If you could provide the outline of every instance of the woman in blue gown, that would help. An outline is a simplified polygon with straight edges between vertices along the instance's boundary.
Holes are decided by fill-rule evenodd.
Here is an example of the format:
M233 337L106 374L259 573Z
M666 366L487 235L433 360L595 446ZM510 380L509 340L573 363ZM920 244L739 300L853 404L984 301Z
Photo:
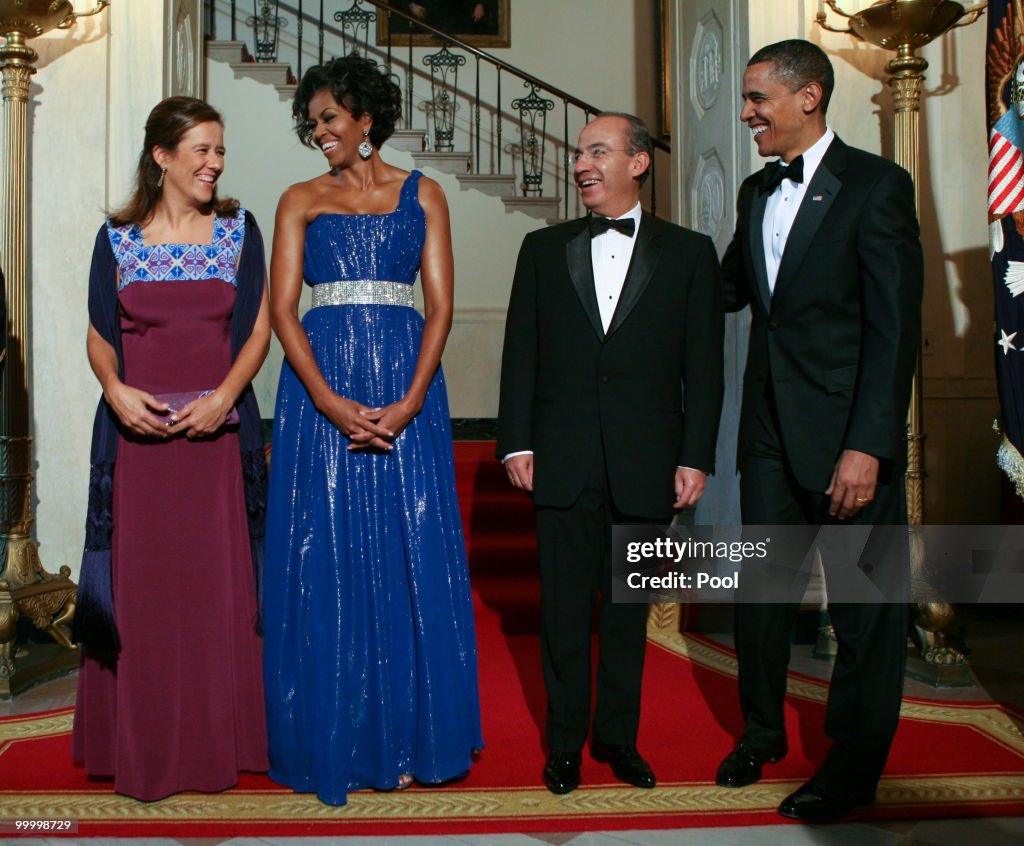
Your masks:
M344 805L348 791L361 788L391 789L450 780L468 772L473 752L482 747L471 593L454 480L450 421L440 358L453 318L453 263L448 212L443 192L433 180L385 164L378 152L401 113L401 93L372 60L353 55L308 69L292 104L300 140L323 153L330 171L284 192L277 211L271 270L272 323L286 355L280 379L272 448L263 603L265 631L264 666L272 778L301 792L315 791L325 803ZM313 307L299 321L297 308L304 278L313 288ZM413 283L420 272L425 319L413 307Z

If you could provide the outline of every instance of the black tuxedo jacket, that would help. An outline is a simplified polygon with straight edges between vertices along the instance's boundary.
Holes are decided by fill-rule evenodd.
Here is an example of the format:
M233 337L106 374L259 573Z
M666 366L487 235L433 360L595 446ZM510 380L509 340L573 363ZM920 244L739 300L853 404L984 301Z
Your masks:
M739 190L737 231L722 261L726 308L732 311L751 305L752 319L739 434L739 457L743 454L753 418L771 380L784 452L801 488L824 493L842 449L859 450L883 459L884 468L900 473L905 466L905 426L916 353L919 347L923 268L913 184L907 172L886 159L849 147L836 137L811 179L786 243L773 294L769 295L762 230L767 195L760 192L760 172L746 179Z
M661 518L672 514L674 476L677 465L712 472L723 393L723 319L718 261L710 238L644 214L640 223L630 267L608 333L603 330L595 292L589 232L586 217L528 234L520 251L508 310L502 368L497 455L527 450L534 451L534 501L537 506L567 507L577 499L602 452L612 498L619 511L631 516Z

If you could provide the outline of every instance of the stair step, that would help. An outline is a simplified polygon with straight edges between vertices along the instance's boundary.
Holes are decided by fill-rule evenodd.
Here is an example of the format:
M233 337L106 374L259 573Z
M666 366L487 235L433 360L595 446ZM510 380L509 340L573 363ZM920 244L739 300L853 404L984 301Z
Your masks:
M533 217L546 220L557 217L561 206L561 199L557 197L501 197L508 211L518 211Z
M219 61L233 64L251 61L245 42L241 41L209 41L206 45L206 54L209 58Z
M526 577L537 576L537 554L536 547L486 550L474 547L468 553L469 567L473 578L488 576L508 576Z
M471 492L473 508L499 506L499 512L521 508L524 512L533 513L533 507L529 499L520 491L513 488L506 476L500 480L505 489L499 490L489 490L485 489L482 481L471 482L466 486L471 488Z
M426 151L413 153L413 157L418 167L429 167L442 172L452 174L465 174L470 168L470 157L468 153Z
M284 101L289 102L293 100L298 87L298 85L293 83L283 85L277 84L273 86L278 93L281 100Z
M516 190L515 179L514 175L492 174L468 174L460 173L458 179L463 188L475 189L490 196L511 197L515 195Z
M540 629L540 592L539 581L535 570L527 577L510 578L493 575L484 576L477 578L471 571L471 583L478 603L498 613L501 618L501 630L503 634L535 634Z
M291 84L292 75L290 65L286 63L252 62L231 62L230 65L237 79L244 78L250 78L262 83L272 85L280 92L279 86L288 86L294 88Z
M495 497L485 498L476 493L472 495L471 511L466 511L467 504L463 504L465 523L467 527L475 530L485 530L490 534L503 536L493 543L500 545L512 540L505 535L513 535L525 529L532 532L535 527L535 510L530 500L519 491L515 492L522 497L521 502L507 498L503 501Z
M393 149L418 154L423 152L426 132L423 130L406 130L395 130L386 144Z

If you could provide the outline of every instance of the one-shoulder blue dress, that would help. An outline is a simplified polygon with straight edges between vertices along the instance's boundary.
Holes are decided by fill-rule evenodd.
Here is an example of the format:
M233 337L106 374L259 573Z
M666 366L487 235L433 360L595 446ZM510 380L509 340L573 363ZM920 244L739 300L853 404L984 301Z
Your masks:
M437 368L421 411L398 437L390 454L347 451L348 438L315 408L305 388L286 361L280 379L272 445L263 592L264 657L271 777L299 792L316 792L323 802L343 806L348 791L363 788L391 789L405 773L427 784L458 777L470 768L472 751L482 747L471 592L454 478L451 428L443 373ZM322 374L334 392L376 408L401 399L412 380L425 321L410 304L425 239L425 215L418 199L418 171L404 182L396 211L383 215L322 214L306 228L304 278L314 286L314 304L301 320Z

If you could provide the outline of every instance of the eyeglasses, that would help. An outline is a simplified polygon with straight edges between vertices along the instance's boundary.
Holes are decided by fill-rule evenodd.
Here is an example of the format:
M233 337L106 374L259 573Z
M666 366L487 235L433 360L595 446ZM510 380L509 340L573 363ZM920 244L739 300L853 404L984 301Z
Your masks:
M628 148L609 148L601 146L594 146L585 151L577 148L569 155L570 163L585 159L593 163L597 163L606 159L609 153L616 152L624 152L630 155L637 155L638 151Z

